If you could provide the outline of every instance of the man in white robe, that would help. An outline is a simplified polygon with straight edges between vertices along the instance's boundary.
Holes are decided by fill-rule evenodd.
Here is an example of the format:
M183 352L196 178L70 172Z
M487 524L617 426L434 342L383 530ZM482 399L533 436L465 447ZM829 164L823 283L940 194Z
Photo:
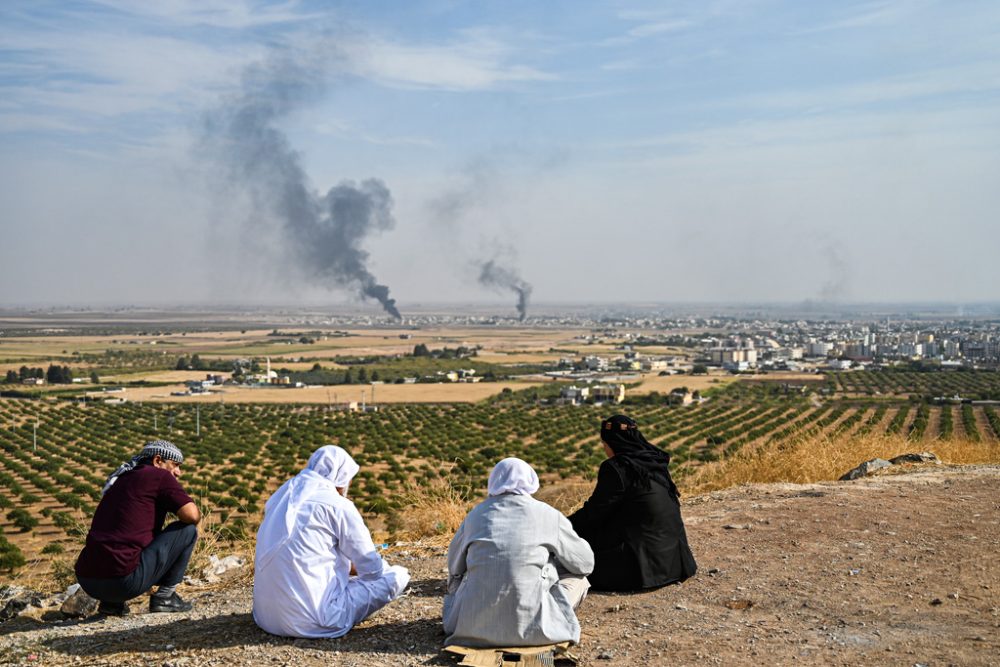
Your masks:
M346 497L348 485L360 468L341 447L329 445L320 448L311 457L306 468L279 488L266 503L264 518L257 535L253 600L253 617L258 626L270 633L283 636L314 638L334 638L342 636L372 613L399 596L409 581L409 572L401 566L389 566L377 552L368 529L354 504ZM352 577L352 564L357 575Z
M476 647L506 647L546 645L566 641L579 642L580 627L574 611L590 588L585 576L593 570L594 556L589 544L577 535L566 517L550 506L531 497L539 488L538 476L527 463L517 458L507 458L498 463L491 473L488 486L488 498L471 510L451 542L448 555L449 591L444 600L443 622L448 644Z

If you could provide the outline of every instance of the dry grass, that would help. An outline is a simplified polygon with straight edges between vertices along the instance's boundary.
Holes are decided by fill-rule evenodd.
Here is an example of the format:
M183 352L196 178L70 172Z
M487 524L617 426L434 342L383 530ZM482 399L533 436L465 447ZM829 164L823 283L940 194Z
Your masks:
M576 479L550 483L543 483L540 490L533 496L538 500L546 503L568 516L581 507L590 496L595 486L595 481Z
M409 487L401 495L399 501L400 508L390 523L390 529L393 539L410 541L417 540L447 544L474 504L443 480L437 479L428 485L419 487Z
M225 588L234 585L251 585L253 577L256 541L256 528L263 519L262 513L254 517L242 517L246 524L245 530L226 531L227 526L231 528L237 526L233 517L221 522L212 512L206 512L198 528L199 537L188 566L188 576L200 580L203 569L210 565L210 556L214 555L221 558L231 555L241 556L245 558L246 563L242 568L223 575L221 581L213 584L204 584L198 587L210 590Z
M900 435L871 434L863 436L842 435L834 437L821 434L794 441L744 450L722 461L698 467L680 484L685 493L703 493L745 484L781 482L800 483L835 480L864 461L877 457L886 459L908 452L932 451L942 462L950 464L979 464L1000 463L1000 442L977 442L963 438L915 443Z

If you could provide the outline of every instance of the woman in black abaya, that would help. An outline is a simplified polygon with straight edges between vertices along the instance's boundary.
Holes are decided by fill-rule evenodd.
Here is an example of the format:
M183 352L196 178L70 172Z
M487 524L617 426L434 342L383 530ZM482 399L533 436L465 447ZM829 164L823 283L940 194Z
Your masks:
M595 554L595 568L589 579L593 590L624 591L644 589L681 581L695 574L697 567L688 543L680 511L679 494L669 475L669 455L646 441L632 419L619 415L601 422L601 438L608 458L600 465L595 490L582 508L569 517L575 531L590 544Z

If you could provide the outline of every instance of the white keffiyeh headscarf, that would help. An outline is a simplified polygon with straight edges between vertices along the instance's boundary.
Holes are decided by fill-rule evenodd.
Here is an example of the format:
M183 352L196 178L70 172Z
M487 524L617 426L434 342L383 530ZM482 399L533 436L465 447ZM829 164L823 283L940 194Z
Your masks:
M537 475L530 465L518 458L510 457L499 461L491 472L488 481L488 496L495 496L504 494L527 495L534 494L539 488L539 480Z

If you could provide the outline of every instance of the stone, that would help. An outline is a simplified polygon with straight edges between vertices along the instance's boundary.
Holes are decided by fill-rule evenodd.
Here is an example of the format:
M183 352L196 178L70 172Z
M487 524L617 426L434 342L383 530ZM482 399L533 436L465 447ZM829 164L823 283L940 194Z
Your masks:
M923 452L919 453L907 453L889 459L889 462L895 465L907 463L925 463L932 462L937 464L941 463L937 456L930 452Z
M854 480L868 475L878 470L889 467L893 464L889 461L880 458L876 458L865 462L841 476L838 480L845 481Z
M21 598L15 598L9 600L0 611L0 623L5 622L15 617L28 607L28 600Z
M80 618L88 616L96 612L99 601L91 597L81 588L77 588L63 603L60 608L60 612L65 616L71 618Z
M37 592L18 586L8 585L0 588L0 624L17 616L29 606L41 607L43 596Z
M207 583L216 583L221 581L223 575L244 565L246 561L243 557L232 555L220 559L215 555L210 555L209 559L210 564L202 570L202 576Z

